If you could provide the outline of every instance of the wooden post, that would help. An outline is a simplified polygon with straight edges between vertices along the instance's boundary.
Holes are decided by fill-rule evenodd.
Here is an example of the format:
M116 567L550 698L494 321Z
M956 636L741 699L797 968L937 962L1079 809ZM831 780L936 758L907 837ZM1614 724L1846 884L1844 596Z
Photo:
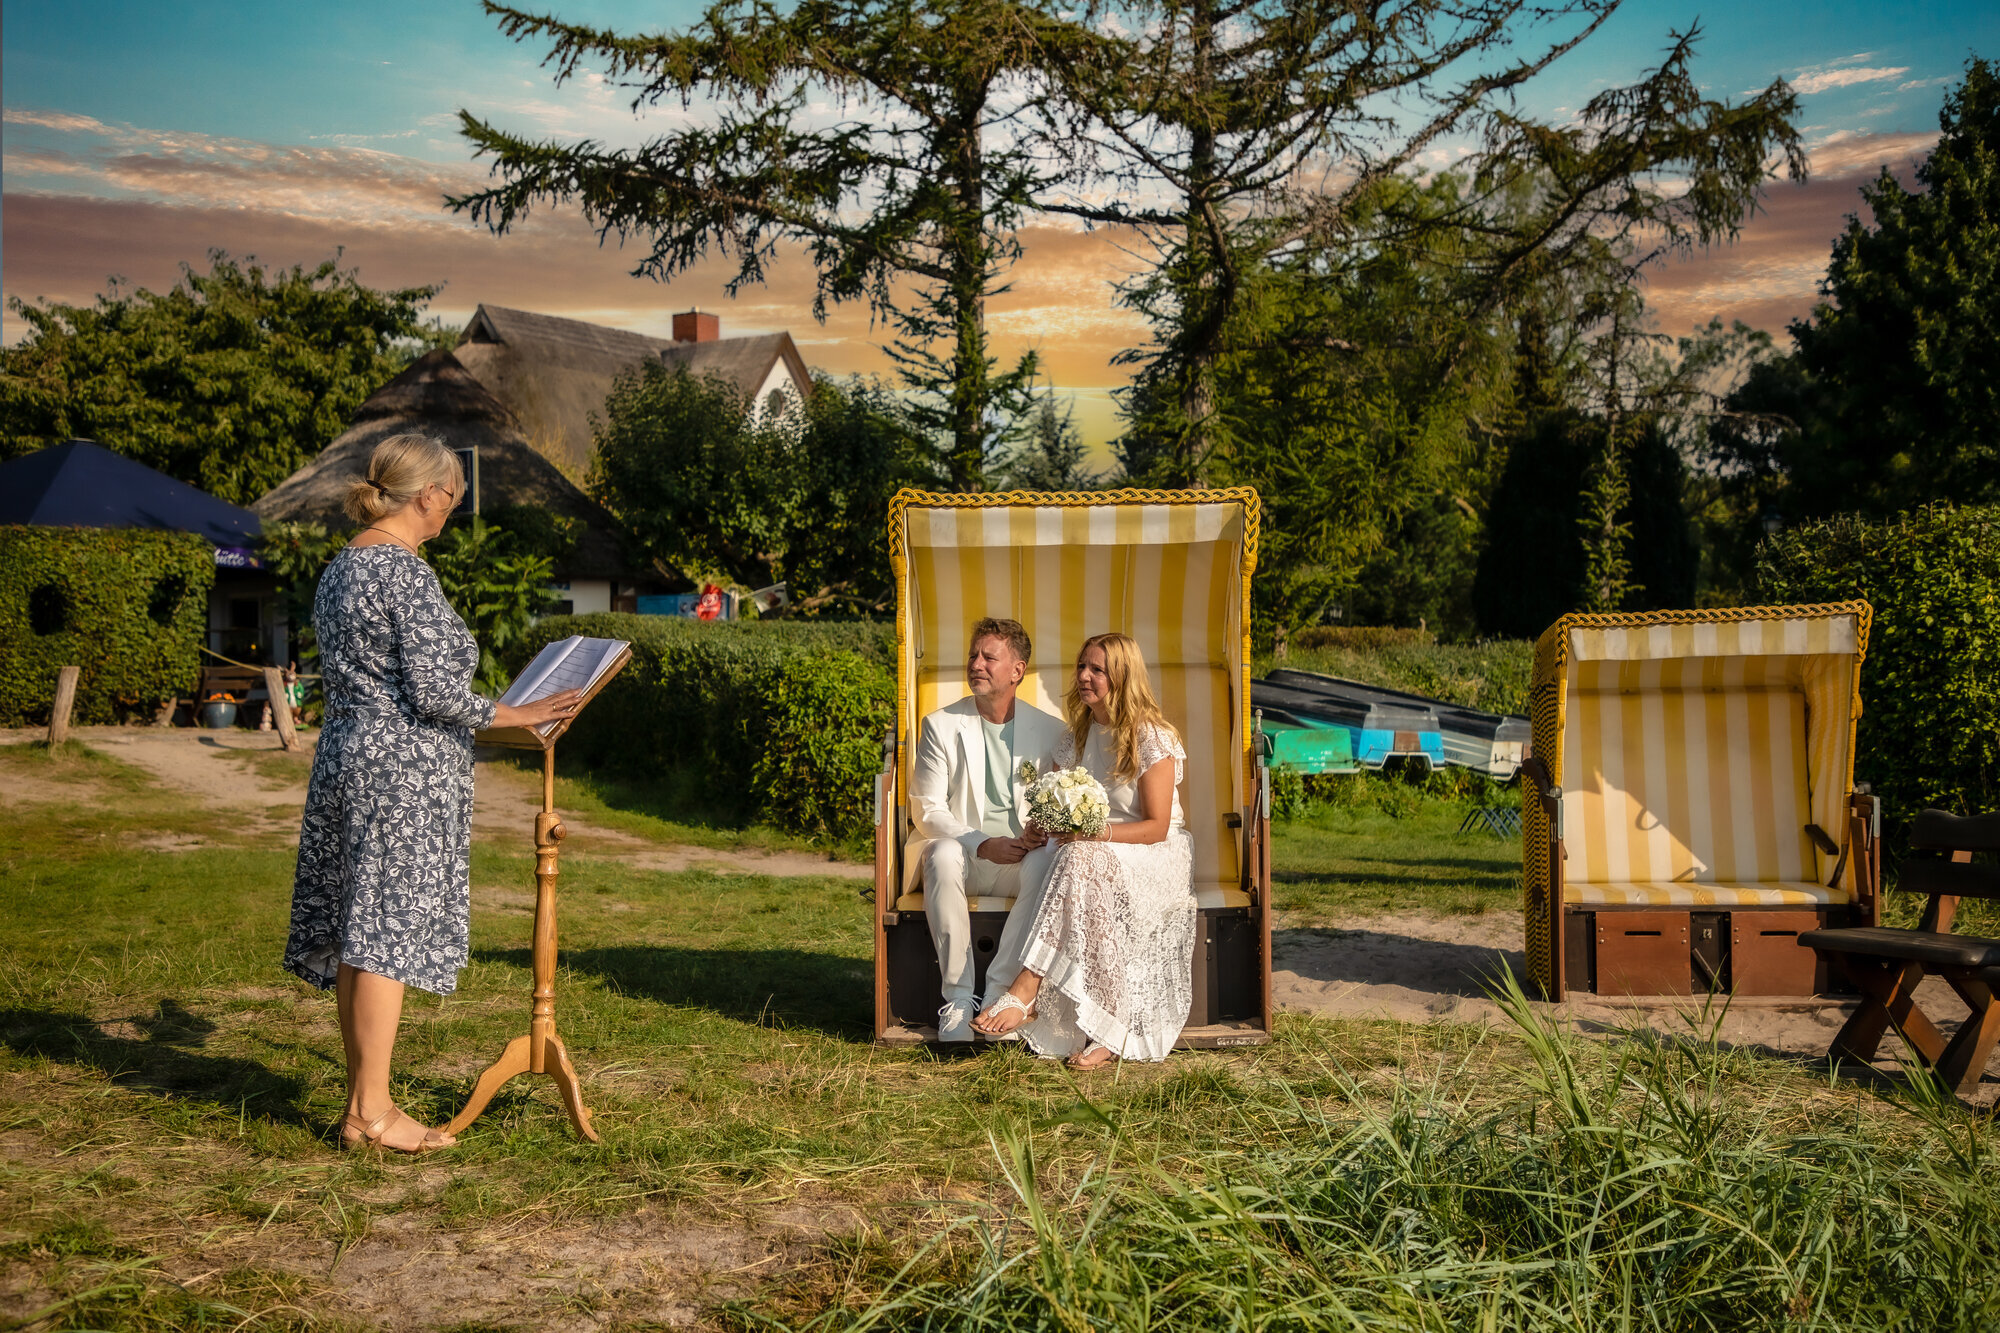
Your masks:
M275 724L284 750L295 753L300 748L288 696L286 695L282 670L267 666L262 672Z
M48 731L47 744L52 748L66 742L69 737L70 720L80 668L73 665L60 667Z
M447 1134L458 1135L479 1116L502 1085L520 1073L546 1074L554 1080L575 1129L590 1142L600 1141L587 1108L583 1105L578 1079L555 1028L553 986L557 952L557 894L560 844L566 832L554 807L554 751L552 737L543 752L543 808L535 818L537 896L532 949L533 988L529 1034L512 1040L498 1059L481 1074L466 1107L443 1128Z

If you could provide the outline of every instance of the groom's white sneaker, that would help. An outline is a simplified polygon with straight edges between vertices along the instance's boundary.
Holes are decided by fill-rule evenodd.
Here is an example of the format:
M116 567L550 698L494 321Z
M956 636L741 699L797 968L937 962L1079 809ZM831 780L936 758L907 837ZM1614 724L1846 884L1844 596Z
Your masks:
M969 1043L975 1038L971 1022L978 1012L975 1001L971 999L949 1000L939 1011L938 1040L943 1043Z

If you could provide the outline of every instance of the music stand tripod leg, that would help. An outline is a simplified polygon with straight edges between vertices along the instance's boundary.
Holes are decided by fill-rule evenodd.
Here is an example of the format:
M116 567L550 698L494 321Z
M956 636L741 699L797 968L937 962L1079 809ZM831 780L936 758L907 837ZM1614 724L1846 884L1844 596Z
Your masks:
M444 1126L444 1133L455 1136L472 1123L483 1111L501 1087L515 1075L530 1071L530 1037L522 1036L511 1040L500 1057L480 1075L470 1098L460 1113Z
M474 1121L503 1084L518 1073L547 1073L555 1082L573 1125L587 1141L600 1142L582 1099L580 1085L562 1042L555 1032L553 984L557 950L556 907L560 844L566 833L554 809L554 763L552 746L544 751L543 809L537 815L535 827L538 890L533 945L533 992L530 1033L511 1041L499 1059L481 1075L466 1106L445 1128L454 1135Z
M595 1143L600 1141L599 1136L592 1126L590 1112L583 1103L579 1081L560 1038L552 1035L548 1038L547 1051L554 1056L554 1060L546 1060L546 1072L551 1076L558 1088L569 1116L577 1132L588 1141Z

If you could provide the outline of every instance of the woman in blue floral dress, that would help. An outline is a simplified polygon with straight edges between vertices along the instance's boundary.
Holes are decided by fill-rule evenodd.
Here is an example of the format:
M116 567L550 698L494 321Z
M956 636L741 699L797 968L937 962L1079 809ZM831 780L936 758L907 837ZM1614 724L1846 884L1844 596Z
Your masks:
M398 435L380 442L346 500L348 515L365 525L322 574L313 612L326 704L301 831L286 968L316 986L335 989L348 1074L343 1144L416 1152L453 1142L396 1109L389 1092L389 1068L406 985L448 995L467 957L473 730L493 726L535 725L566 715L577 706L573 691L515 709L470 692L480 650L418 550L441 532L464 486L458 459L445 445L422 435Z

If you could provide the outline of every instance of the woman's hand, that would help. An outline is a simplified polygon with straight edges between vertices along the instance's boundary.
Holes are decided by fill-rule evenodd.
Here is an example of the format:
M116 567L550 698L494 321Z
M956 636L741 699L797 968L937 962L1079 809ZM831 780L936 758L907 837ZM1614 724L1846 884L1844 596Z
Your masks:
M1088 835L1076 832L1069 832L1055 835L1052 840L1059 845L1067 845L1071 843L1096 841L1105 842L1113 841L1112 830L1117 825L1108 823L1104 831L1096 835Z
M521 706L497 705L491 726L495 728L516 727L539 727L548 723L573 717L580 705L582 697L581 690L568 690Z

